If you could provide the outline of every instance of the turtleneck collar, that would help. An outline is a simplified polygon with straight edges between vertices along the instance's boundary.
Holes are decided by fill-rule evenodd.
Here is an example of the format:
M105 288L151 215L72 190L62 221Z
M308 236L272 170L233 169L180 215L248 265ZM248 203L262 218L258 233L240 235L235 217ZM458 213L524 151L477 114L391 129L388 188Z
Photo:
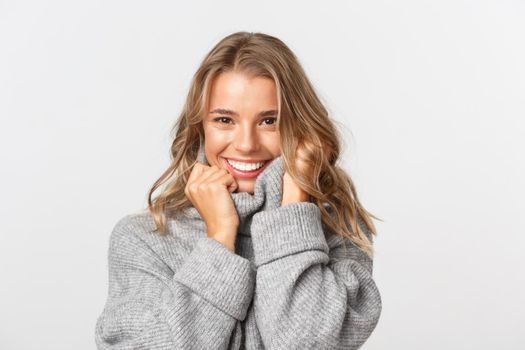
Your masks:
M247 192L236 192L230 193L235 207L239 216L240 222L238 234L250 236L250 228L253 215L259 211L275 209L281 206L282 198L282 181L284 174L284 160L281 154L271 161L268 165L257 177L255 182L253 195ZM187 217L194 219L202 219L196 208L190 205L185 211Z

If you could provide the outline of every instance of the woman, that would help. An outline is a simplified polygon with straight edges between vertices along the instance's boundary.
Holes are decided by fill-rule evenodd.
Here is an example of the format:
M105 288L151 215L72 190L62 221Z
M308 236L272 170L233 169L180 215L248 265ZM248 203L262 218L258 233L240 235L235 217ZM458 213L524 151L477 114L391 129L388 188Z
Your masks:
M107 302L96 324L96 345L102 349L358 349L376 327L381 311L381 296L372 277L372 235L376 234L371 215L361 205L350 177L336 164L340 151L339 135L295 56L285 44L277 38L260 33L238 32L225 37L208 53L195 75L183 110L175 126L176 134L171 147L172 163L150 190L147 212L127 215L116 224L110 237L109 254L109 289ZM152 200L153 193L162 186L162 191Z

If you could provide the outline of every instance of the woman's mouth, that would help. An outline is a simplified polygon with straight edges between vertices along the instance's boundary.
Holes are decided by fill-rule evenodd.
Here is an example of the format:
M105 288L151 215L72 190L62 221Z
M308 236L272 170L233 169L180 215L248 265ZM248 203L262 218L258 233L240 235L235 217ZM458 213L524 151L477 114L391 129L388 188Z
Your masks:
M223 158L224 163L228 171L235 177L248 179L257 177L268 165L272 160L267 160L260 162L241 162L225 158Z

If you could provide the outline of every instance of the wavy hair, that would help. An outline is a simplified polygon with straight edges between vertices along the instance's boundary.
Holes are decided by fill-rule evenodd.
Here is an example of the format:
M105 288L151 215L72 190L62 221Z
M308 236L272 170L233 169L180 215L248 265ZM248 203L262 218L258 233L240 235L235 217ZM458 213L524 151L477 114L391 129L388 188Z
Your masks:
M280 39L266 34L241 31L228 35L218 42L205 57L193 77L185 103L177 121L171 131L174 136L170 151L171 163L150 189L148 196L148 209L155 221L156 231L163 235L167 234L167 212L180 212L192 204L186 196L184 190L193 166L198 160L198 153L204 142L203 118L206 114L210 86L214 78L224 72L241 72L251 77L264 77L272 79L276 85L278 105L277 122L281 138L281 152L286 170L299 187L309 194L311 199L320 209L324 226L339 236L346 237L369 257L373 257L372 235L378 235L371 218L380 220L364 209L360 202L352 178L338 165L341 149L341 136L328 112L319 98L295 55ZM299 157L314 170L310 177L297 170L293 160ZM153 199L153 193L162 186L161 192Z

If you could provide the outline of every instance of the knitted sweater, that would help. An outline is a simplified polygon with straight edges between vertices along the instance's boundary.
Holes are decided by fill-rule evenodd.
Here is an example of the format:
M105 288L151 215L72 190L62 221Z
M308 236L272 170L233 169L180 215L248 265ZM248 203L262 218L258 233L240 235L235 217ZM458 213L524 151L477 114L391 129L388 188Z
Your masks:
M368 338L378 322L382 307L380 294L372 276L372 260L345 237L346 251L343 246L343 238L330 232L322 222L319 208L312 202L293 203L281 206L282 195L283 159L281 155L272 161L256 179L253 195L247 192L231 193L240 221L234 253L216 240L207 236L206 225L193 206L186 210L186 216L169 215L169 235L162 236L151 231L156 227L149 212L129 214L117 221L109 239L108 257L109 285L106 303L96 323L95 340L98 349L302 349L358 349ZM372 234L360 223L370 240Z

